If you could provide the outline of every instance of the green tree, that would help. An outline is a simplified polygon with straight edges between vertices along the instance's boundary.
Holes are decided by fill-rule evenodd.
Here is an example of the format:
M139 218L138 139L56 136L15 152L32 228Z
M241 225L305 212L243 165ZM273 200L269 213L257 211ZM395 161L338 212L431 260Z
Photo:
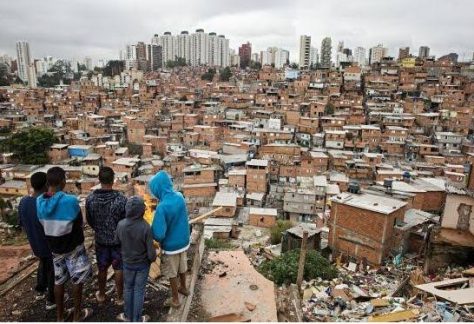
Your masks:
M232 72L230 68L231 67L225 67L225 68L220 70L220 81L227 82L229 81L232 76Z
M270 229L270 239L272 244L277 244L281 243L282 237L282 233L293 226L292 222L287 220L278 220L276 224L272 227Z
M178 67L187 66L187 64L185 58L175 56L175 60L168 60L165 65L167 68L171 68Z
M0 63L0 86L7 86L11 85L12 81L13 81L7 65L3 63Z
M9 151L13 153L15 158L22 164L47 164L49 161L49 157L47 153L52 144L56 142L56 138L53 129L43 128L29 128L29 129L13 134L6 140L6 146Z
M107 76L112 77L119 74L124 71L125 67L124 61L118 60L110 60L103 69L102 72L104 76Z
M260 266L259 269L262 274L270 280L274 281L276 284L281 285L285 283L296 283L300 251L298 248L287 252L278 257L268 261L264 261ZM321 254L314 250L308 250L306 256L304 268L303 279L307 281L318 278L322 278L324 280L330 280L338 276L338 270L326 259Z
M0 198L0 219L4 222L6 222L6 210L8 206L7 202L2 198Z
M77 64L77 68L79 72L83 71L87 71L87 68L85 64L82 64L78 62Z
M325 107L324 113L326 114L324 115L333 115L335 110L335 108L333 104L332 103L328 103Z
M69 62L65 62L62 60L58 60L48 71L47 73L38 78L38 85L42 87L53 87L61 83L62 80L64 84L70 84L74 77L71 66Z
M212 68L209 68L207 72L202 75L201 78L202 80L206 80L212 82L216 73L216 70Z
M256 70L260 70L262 67L261 63L256 61L251 61L249 66L251 67L249 68Z

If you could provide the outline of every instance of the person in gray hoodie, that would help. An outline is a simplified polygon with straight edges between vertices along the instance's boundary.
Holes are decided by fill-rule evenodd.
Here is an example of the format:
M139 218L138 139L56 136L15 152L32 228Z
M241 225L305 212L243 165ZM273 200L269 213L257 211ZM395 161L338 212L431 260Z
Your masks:
M147 321L151 318L147 315L142 316L145 290L151 263L155 261L156 257L156 251L153 243L153 239L150 226L143 218L145 211L145 203L141 197L134 196L129 198L125 206L126 218L122 220L118 223L116 232L117 238L121 245L123 264L124 290L124 313L119 314L117 319L121 321L130 321L134 322L143 321Z

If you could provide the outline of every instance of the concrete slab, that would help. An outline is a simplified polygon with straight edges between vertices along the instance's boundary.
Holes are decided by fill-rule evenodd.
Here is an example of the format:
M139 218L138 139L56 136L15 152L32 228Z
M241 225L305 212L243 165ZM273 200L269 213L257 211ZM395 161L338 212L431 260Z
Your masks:
M250 319L253 322L278 322L276 305L274 284L256 271L243 251L238 250L236 251L227 251L209 252L208 258L210 262L217 264L210 273L205 274L201 286L201 303L203 308L213 317L224 315L231 313L240 314L246 319ZM252 312L246 307L246 302L257 306ZM226 276L218 276L225 272Z
M459 278L455 279L450 279L442 281L429 283L415 286L416 288L434 295L454 303L462 305L465 304L470 304L474 303L474 280L471 278Z

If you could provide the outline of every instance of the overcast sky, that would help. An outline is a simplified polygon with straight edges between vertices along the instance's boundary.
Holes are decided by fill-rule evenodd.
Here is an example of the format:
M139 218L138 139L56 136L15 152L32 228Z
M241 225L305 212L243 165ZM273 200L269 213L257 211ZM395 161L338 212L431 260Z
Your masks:
M126 44L141 41L149 42L154 34L170 31L175 34L183 30L193 31L197 28L203 28L207 32L213 31L230 39L230 47L236 49L243 42L250 41L254 51L263 50L272 45L288 49L292 60L297 60L299 34L312 35L312 46L320 48L321 40L326 36L332 37L333 50L339 41L344 41L345 47L353 48L357 46L370 47L382 43L389 48L389 55L398 56L398 47L410 46L411 52L417 54L420 45L430 45L431 54L439 56L451 52L456 52L467 60L473 57L474 45L474 1L468 0L254 0L166 0L0 0L0 54L15 55L15 41L28 40L34 58L49 55L61 58L72 58L81 59L88 55L95 59L106 58L118 58L119 52Z

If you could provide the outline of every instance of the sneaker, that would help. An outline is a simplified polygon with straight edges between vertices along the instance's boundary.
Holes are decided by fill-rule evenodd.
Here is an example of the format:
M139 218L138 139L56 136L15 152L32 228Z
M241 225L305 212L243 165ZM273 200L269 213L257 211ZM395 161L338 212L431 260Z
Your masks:
M36 297L35 295L35 299L36 301L43 300L46 298L46 293L44 292L37 292Z
M149 315L143 315L142 318L142 322L149 322L151 318L150 317Z
M56 309L56 304L49 301L46 301L46 307L45 307L47 311L51 310Z
M56 304L51 302L47 300L46 303L46 310L52 310L56 309ZM65 293L64 298L63 304L65 304L70 298L68 294L66 294Z
M119 313L121 314L117 315L116 320L122 322L127 322L129 321L126 317L124 313Z

